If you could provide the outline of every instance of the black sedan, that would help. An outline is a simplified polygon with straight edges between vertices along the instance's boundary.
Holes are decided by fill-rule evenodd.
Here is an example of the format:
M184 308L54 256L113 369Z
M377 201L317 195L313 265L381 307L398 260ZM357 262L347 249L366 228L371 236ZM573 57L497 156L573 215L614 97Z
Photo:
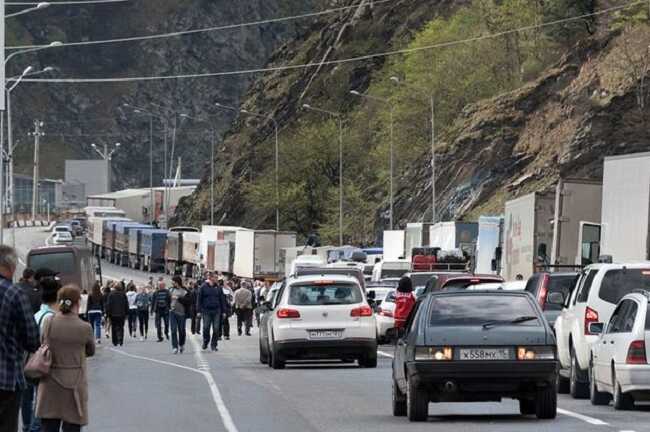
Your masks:
M535 415L541 419L555 418L557 409L556 387L558 368L555 337L536 301L527 292L505 291L454 291L434 293L417 302L397 342L393 364L393 415L406 416L412 421L425 421L428 416L429 402L472 402L499 401L503 398L518 399L521 415Z

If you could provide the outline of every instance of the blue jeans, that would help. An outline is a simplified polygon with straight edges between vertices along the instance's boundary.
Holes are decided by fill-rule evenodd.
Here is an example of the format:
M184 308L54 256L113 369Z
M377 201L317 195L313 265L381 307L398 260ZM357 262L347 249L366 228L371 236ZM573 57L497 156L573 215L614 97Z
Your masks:
M35 399L37 386L27 381L26 388L22 391L21 410L23 428L23 432L41 432L41 419L35 416Z
M101 327L102 313L99 311L90 311L92 312L88 312L88 319L94 331L96 340L97 339L101 339Z
M184 347L186 339L186 316L183 314L179 314L173 311L169 312L169 318L171 330L171 338L172 346L175 350L180 347Z
M221 324L221 318L222 314L220 310L216 311L202 312L203 324L203 345L206 346L210 343L211 348L217 348ZM212 328L212 336L210 331Z

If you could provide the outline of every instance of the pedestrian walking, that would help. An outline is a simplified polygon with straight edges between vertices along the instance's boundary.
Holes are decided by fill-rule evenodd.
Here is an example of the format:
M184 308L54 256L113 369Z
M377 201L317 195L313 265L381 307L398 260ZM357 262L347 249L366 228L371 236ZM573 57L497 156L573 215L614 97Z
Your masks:
M35 280L35 271L29 268L25 268L23 272L22 277L18 283L17 286L23 290L27 295L31 304L33 313L37 313L40 309L41 303L41 294L39 286L38 281Z
M189 290L191 302L190 306L191 334L201 334L201 321L200 316L197 311L197 307L196 304L197 300L198 286L196 282L192 282Z
M41 299L42 303L39 310L34 316L39 331L39 335L43 335L43 330L46 322L54 316L58 309L57 304L57 298L61 285L59 279L54 276L40 278L39 285L39 291L42 295ZM21 412L23 432L41 432L41 420L35 416L35 400L39 381L30 379L26 377L26 387L22 394Z
M34 317L31 303L25 291L12 283L17 263L17 256L14 249L0 244L0 432L17 432L21 394L25 387L25 378L23 373L24 359L25 352L34 353L40 345L38 330Z
M146 287L141 287L138 292L135 299L135 304L137 309L137 313L140 336L140 340L143 341L147 339L148 335L148 328L150 313L150 303L151 303L149 294L146 291Z
M105 308L111 291L113 288L113 282L109 280L103 290L103 302ZM110 320L108 316L109 315L105 315L104 320L104 327L107 340L110 336Z
M234 294L234 307L237 318L237 332L240 337L242 334L242 325L244 326L245 334L250 336L250 330L252 326L253 296L252 290L248 288L248 285L244 284Z
M415 303L415 298L413 294L412 281L408 276L404 276L399 280L395 296L395 309L394 311L395 327L399 329L403 327Z
M129 283L126 294L128 302L128 323L129 335L133 338L137 337L137 309L136 302L137 292L135 284Z
M158 342L162 342L163 340L162 324L164 323L164 331L165 339L169 340L169 313L171 305L171 297L169 292L166 288L164 281L160 280L158 283L158 288L153 295L152 304L155 314L155 323L157 331Z
M213 351L218 351L218 340L221 321L225 315L226 307L226 299L222 289L217 284L216 275L210 272L207 280L199 289L197 301L197 310L203 320L203 342L202 349L206 350L209 343Z
M59 310L44 326L42 339L49 347L52 357L52 365L49 375L41 380L38 387L36 414L41 419L43 432L69 432L80 431L81 427L88 424L88 391L86 365L86 358L95 354L95 345L91 326L79 318L80 294L78 287L67 285L58 292L58 304Z
M128 300L124 291L124 284L117 284L115 289L109 294L106 305L106 314L109 318L111 325L112 340L113 346L122 346L124 342L124 324L129 312Z
M229 283L224 283L224 279L219 279L217 283L222 290L224 294L226 301L225 307L225 311L222 317L222 321L220 327L219 335L219 339L223 338L226 340L230 340L230 318L233 314L233 303L234 295L232 287Z
M87 313L88 293L86 289L85 289L81 291L80 305L79 310L79 317L83 320L88 322Z
M93 329L96 341L97 344L101 344L101 327L102 317L104 314L104 298L101 291L99 282L96 282L93 286L90 294L88 298L87 313L89 322Z
M171 336L172 350L174 354L183 353L186 340L186 321L187 315L191 302L191 298L187 289L183 286L183 282L181 276L174 276L172 279L173 286L170 290L171 302L169 316L171 331Z

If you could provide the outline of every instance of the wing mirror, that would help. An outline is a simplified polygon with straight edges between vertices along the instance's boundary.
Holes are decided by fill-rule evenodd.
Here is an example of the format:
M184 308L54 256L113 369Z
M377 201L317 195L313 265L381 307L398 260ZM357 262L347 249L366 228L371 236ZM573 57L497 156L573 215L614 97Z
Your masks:
M604 329L604 323L600 322L593 322L589 324L588 329L591 334L598 335L603 333Z
M565 300L564 296L562 292L553 292L549 293L546 300L548 304L557 305L564 305L565 301Z

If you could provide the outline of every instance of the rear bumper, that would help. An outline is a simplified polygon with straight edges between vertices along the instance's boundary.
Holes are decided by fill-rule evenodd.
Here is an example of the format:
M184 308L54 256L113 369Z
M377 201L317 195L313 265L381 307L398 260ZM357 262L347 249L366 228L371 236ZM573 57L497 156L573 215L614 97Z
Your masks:
M385 337L388 330L395 327L394 318L381 316L376 316L377 333L379 337Z
M314 341L306 339L298 339L274 342L276 351L280 357L286 360L299 359L339 359L352 357L356 358L373 353L376 355L377 347L376 339L356 338L350 339L319 341Z
M458 361L441 363L423 362L419 361L406 363L408 379L416 386L428 390L432 400L446 400L451 401L458 400L473 401L498 400L502 397L531 397L538 389L556 385L559 365L557 361L533 361L529 362L509 361L472 361L464 362ZM450 389L449 383L453 384Z
M618 364L616 367L616 377L621 386L623 392L650 391L650 364L646 365L638 365Z

